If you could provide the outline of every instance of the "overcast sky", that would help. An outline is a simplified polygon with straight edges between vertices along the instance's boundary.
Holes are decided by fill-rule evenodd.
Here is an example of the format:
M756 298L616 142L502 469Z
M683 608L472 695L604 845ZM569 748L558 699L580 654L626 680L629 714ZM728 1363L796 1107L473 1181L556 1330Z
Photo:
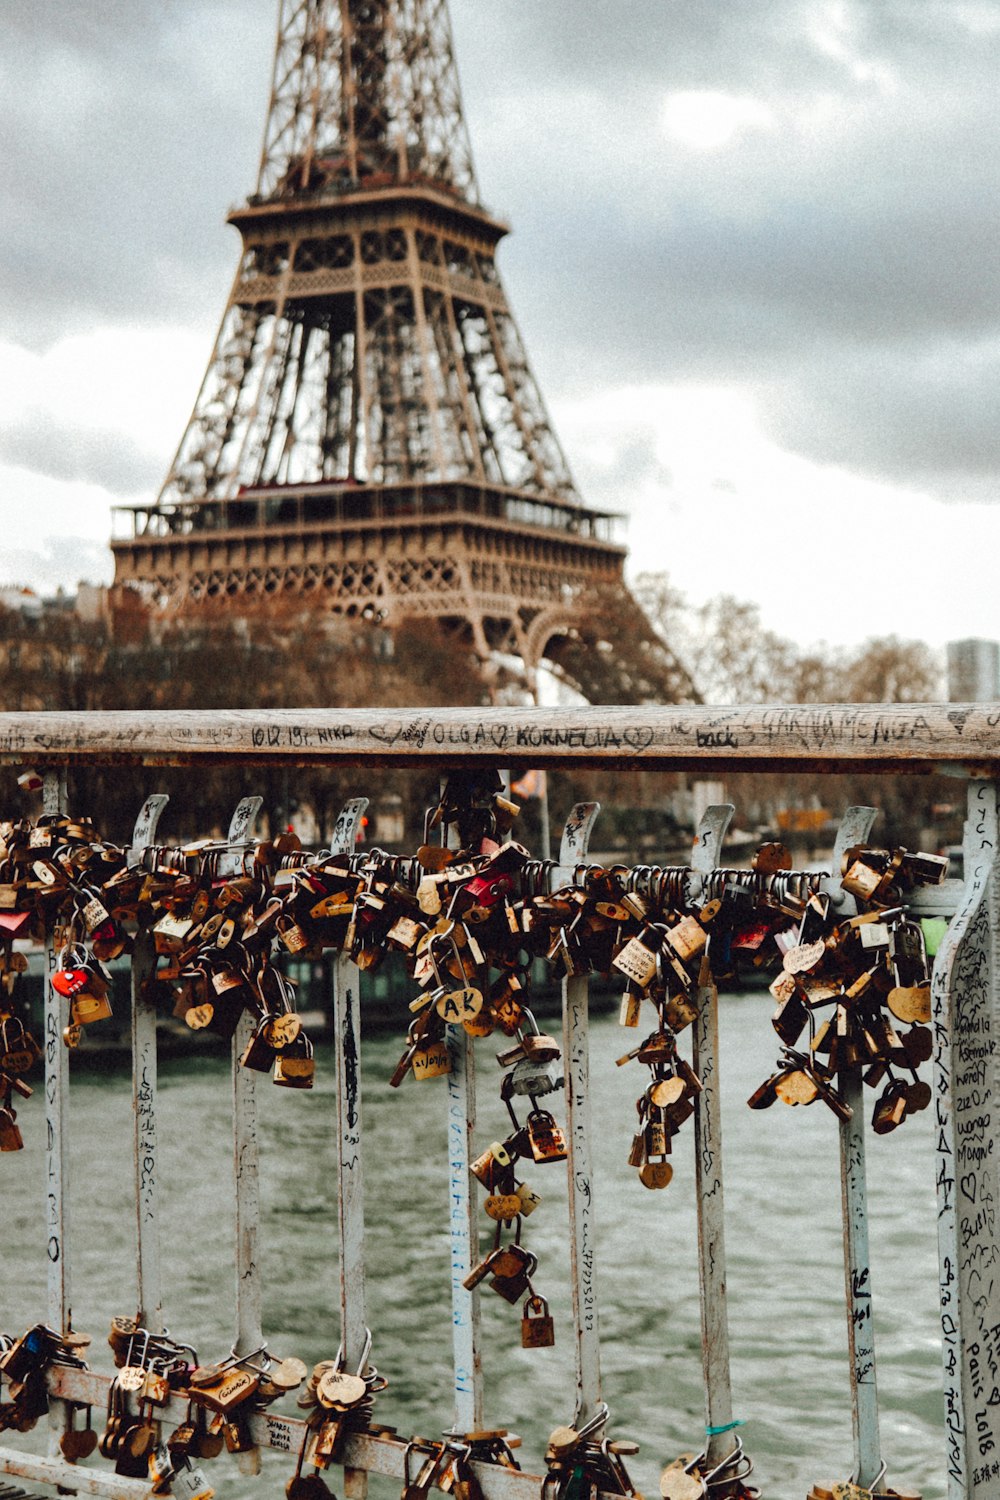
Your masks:
M1000 0L451 0L456 43L482 199L514 227L498 258L504 284L584 498L629 513L630 568L664 569L695 601L724 590L759 601L769 625L805 640L848 642L891 631L937 643L969 634L1000 636L995 574L1000 553L1000 257ZM4 34L0 79L0 580L42 588L110 578L110 507L155 494L186 423L235 268L239 240L223 216L254 187L268 86L277 0L0 0Z

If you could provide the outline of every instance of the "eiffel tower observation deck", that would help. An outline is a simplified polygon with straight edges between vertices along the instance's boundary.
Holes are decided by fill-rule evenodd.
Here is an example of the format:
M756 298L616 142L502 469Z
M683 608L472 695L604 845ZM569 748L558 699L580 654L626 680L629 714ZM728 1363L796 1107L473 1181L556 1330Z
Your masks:
M614 539L615 515L583 504L550 421L497 272L494 255L507 227L481 206L462 108L446 0L282 0L270 98L257 190L228 218L243 238L239 267L194 410L156 503L121 509L129 535L113 541L117 584L136 586L157 606L178 611L219 599L250 611L282 595L327 612L385 620L430 616L465 634L481 659L500 651L520 656L529 672L575 633L585 601L610 590L631 603L621 579L626 549ZM669 652L661 651L659 697L687 696L691 686Z

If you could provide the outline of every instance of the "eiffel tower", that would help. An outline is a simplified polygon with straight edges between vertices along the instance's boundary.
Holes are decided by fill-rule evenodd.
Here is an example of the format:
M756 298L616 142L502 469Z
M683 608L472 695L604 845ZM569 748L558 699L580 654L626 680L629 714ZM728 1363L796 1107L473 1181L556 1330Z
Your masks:
M613 539L614 514L582 503L548 416L497 272L494 255L507 227L481 206L463 114L446 0L282 0L267 120L257 190L227 219L243 236L239 267L194 410L156 503L124 509L130 536L113 541L117 585L134 585L161 608L186 610L215 599L247 611L283 595L339 615L381 620L431 616L467 636L481 660L506 652L522 659L529 677L542 658L572 653L596 599L616 598L645 630L639 677L655 679L652 695L666 701L693 695L684 670L656 639L623 586L624 548ZM586 650L576 649L573 679L586 675Z

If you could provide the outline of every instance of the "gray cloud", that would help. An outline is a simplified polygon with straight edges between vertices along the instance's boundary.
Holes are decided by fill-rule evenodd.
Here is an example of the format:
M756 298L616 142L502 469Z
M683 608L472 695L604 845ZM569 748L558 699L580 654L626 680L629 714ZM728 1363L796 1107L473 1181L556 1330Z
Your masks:
M999 461L996 410L1000 269L994 246L1000 172L995 95L1000 49L1000 11L976 0L851 0L835 10L811 0L638 0L613 8L592 0L452 1L456 42L483 196L517 231L501 252L501 268L536 368L551 401L607 383L699 379L738 384L755 398L769 431L796 452L952 495L988 492ZM36 345L97 321L178 320L205 328L206 355L236 257L237 235L222 224L226 208L252 189L263 120L274 18L274 0L63 0L59 7L9 4L0 74L0 133L12 146L0 169L0 210L5 224L0 313L7 334ZM661 131L662 102L670 90L713 90L748 98L772 113L772 126L749 129L718 153L689 151Z
M45 595L51 594L56 586L72 593L80 581L111 583L113 573L113 559L109 549L87 537L66 535L40 538L31 548L4 548L4 577L1 586L27 587Z
M0 458L51 478L100 485L119 497L132 497L156 485L162 478L162 464L158 457L149 455L112 428L103 431L79 428L60 422L44 410L31 409L16 423L8 423L0 433Z

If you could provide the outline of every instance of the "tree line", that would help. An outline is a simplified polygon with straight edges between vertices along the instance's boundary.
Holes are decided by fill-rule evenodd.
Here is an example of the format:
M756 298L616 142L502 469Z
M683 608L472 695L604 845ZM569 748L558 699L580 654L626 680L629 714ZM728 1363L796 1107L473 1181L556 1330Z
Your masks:
M274 600L249 618L234 616L225 606L167 618L147 609L132 591L111 591L106 616L89 622L68 609L48 607L36 618L17 610L0 610L0 703L7 710L134 710L386 706L467 706L531 700L516 675L481 667L465 638L434 620L402 621L391 632L374 620L340 617ZM558 645L555 671L569 683L586 682L591 702L663 702L684 692L707 703L931 701L942 697L942 665L925 643L889 636L852 648L804 645L764 627L758 606L726 594L692 606L662 573L644 573L629 592L600 590L582 603L580 626ZM71 777L72 807L92 815L109 838L125 840L141 799L153 789L170 793L169 829L185 836L223 829L230 807L250 790L262 793L269 828L284 828L306 807L318 841L325 839L345 798L373 791L359 784L359 772L308 767L293 770L217 768L195 776L168 768L145 772L141 782L110 768L78 768ZM841 807L850 801L873 801L886 812L885 837L914 846L938 823L941 843L953 840L941 812L955 802L954 786L935 777L765 777L742 774L725 780L745 827L770 828L782 808ZM573 771L549 776L554 827L581 795L603 802L602 824L628 850L643 825L664 839L686 837L667 807L680 779L644 774ZM380 798L400 798L409 843L436 791L436 776L380 769L373 778ZM24 800L10 770L0 772L1 808L14 813ZM537 834L537 809L529 805L522 820L524 838Z

